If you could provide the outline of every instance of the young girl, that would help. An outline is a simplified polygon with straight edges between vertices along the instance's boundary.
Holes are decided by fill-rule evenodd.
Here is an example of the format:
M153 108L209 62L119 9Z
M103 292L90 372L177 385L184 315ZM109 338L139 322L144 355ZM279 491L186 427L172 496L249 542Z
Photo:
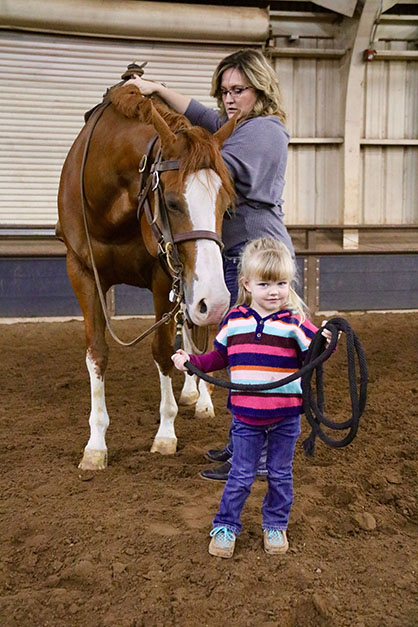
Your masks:
M188 360L204 372L228 368L232 383L257 384L279 381L302 367L305 354L317 329L305 316L306 307L292 287L296 269L288 248L280 241L270 238L259 238L248 243L243 252L240 265L238 305L231 309L221 324L214 342L215 350L201 356L189 355L180 349L171 357L177 369L187 371L184 365ZM216 556L229 558L233 555L236 537L241 531L240 515L254 480L263 443L267 440L267 453L268 489L262 505L262 527L264 531L264 550L271 554L285 553L289 547L286 533L293 496L292 464L296 441L300 433L300 415L302 411L301 383L298 379L282 387L260 392L230 391L227 405L233 416L232 432L233 446L232 466L222 495L219 510L213 521L209 553ZM329 342L331 335L325 328L322 332Z

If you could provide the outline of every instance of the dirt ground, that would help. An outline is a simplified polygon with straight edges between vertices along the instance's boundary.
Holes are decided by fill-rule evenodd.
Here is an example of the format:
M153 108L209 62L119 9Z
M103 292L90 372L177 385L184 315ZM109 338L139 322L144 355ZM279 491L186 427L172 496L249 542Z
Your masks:
M181 408L176 424L179 445L177 454L169 457L148 453L158 424L159 387L147 340L134 348L120 348L112 342L106 385L111 423L108 432L109 468L96 474L82 473L76 468L87 440L90 394L84 358L84 333L80 321L1 324L0 442L2 458L1 488L0 623L3 627L51 626L56 627L246 626L281 627L416 627L418 623L418 538L417 353L418 319L417 313L346 315L366 351L370 373L368 405L355 441L345 449L329 449L319 441L314 458L306 458L299 442L294 464L295 498L289 528L290 551L283 557L269 556L263 552L259 512L266 484L257 480L243 512L244 528L231 561L212 557L207 553L208 534L224 485L200 479L198 472L208 466L203 451L224 444L229 423L224 390L215 390L216 419L210 422L194 419L192 408ZM325 366L328 416L349 416L349 405L344 347ZM150 324L150 320L118 320L115 328L129 340ZM180 372L174 376L177 396L183 383ZM304 436L309 432L304 418Z

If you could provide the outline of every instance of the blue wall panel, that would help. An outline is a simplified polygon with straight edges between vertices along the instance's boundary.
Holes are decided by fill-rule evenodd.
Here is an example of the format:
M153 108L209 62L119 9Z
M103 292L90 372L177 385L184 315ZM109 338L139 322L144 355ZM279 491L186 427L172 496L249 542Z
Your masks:
M152 315L154 312L152 293L148 290L130 286L125 284L115 286L115 315Z
M65 258L61 257L33 258L29 257L21 258L0 258L0 317L33 317L81 315L81 311L67 275Z
M340 255L320 257L319 306L321 310L408 309L418 309L418 255L413 254L385 255ZM0 258L0 317L72 316L82 314L67 276L65 258L61 257L17 257L15 258ZM136 315L153 314L152 292L122 284L115 287L115 315ZM297 256L299 278L298 293L303 294L303 256Z
M413 254L385 255L368 255L326 256L320 257L320 284L319 306L320 310L356 310L414 309L418 308L418 255Z

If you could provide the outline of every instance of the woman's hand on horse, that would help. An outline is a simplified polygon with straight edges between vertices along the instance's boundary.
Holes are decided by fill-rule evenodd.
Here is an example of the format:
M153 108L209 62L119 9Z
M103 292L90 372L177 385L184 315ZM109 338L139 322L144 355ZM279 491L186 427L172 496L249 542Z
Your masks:
M190 355L180 348L176 353L171 356L171 358L174 364L177 369L182 371L187 372L187 368L184 365L186 361L189 361L190 357Z
M132 84L138 87L142 95L147 97L155 94L160 98L172 109L181 114L185 113L191 101L191 97L179 93L169 88L163 83L155 82L147 80L135 75L135 77L129 80L124 84Z
M142 79L141 77L135 75L135 78L130 79L124 83L128 85L133 84L137 86L143 96L150 96L158 91L159 84L152 81Z

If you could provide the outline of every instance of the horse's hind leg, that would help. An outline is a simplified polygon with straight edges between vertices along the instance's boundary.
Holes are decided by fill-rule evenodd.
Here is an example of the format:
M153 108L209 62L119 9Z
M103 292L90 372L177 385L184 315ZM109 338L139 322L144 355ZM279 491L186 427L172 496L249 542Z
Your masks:
M195 418L213 418L215 415L212 399L212 394L213 386L209 384L204 380L199 378L194 375L191 376L185 373L184 382L179 400L179 405L188 406L195 404ZM185 347L186 352L190 352L186 349Z
M212 418L215 416L215 412L212 400L212 396L213 386L202 379L199 379L198 387L199 393L199 397L195 409L195 418Z
M189 405L196 404L195 409L195 418L213 418L215 415L212 399L212 386L203 380L196 377L186 374L179 401L179 405ZM183 331L183 336L184 350L189 354L196 351L191 339L191 332L184 324Z
M91 408L89 420L90 430L90 437L86 446L79 468L83 470L101 470L107 466L107 449L105 437L109 422L105 398L104 378L108 357L108 347L105 341L105 323L94 281L88 272L80 264L76 257L68 252L67 259L68 273L74 290L83 312L86 338L86 363L90 378L91 394Z

